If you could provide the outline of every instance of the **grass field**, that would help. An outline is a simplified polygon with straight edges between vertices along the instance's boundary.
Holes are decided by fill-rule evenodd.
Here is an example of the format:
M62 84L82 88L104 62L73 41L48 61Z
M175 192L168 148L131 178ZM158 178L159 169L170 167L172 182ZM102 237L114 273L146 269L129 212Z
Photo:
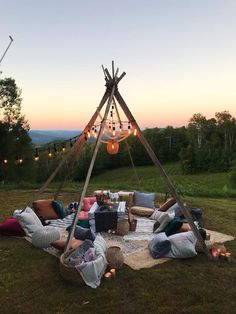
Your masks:
M104 280L98 289L92 289L86 286L76 286L66 283L61 279L59 271L59 261L54 257L34 247L23 239L0 237L0 289L1 313L124 313L235 313L236 303L235 297L236 293L236 240L226 244L227 249L232 252L233 258L231 263L220 261L216 262L210 261L202 253L193 259L175 260L152 268L135 271L126 266L121 269L114 280L108 282ZM207 228L236 236L236 191L230 190L227 175L223 174L188 176L182 176L175 165L170 165L166 169L181 192L185 201L191 206L203 208L203 224ZM159 202L163 202L163 194L166 190L153 167L140 167L138 171L142 186L137 185L137 180L131 169L117 169L93 178L89 186L88 195L95 189L126 190L141 189L145 191L156 191ZM31 200L34 190L2 189L0 193L0 220L11 215L13 210L24 206ZM64 204L77 199L81 185L75 185L69 184L59 198ZM48 191L41 197L45 198L52 195ZM52 184L50 190L54 189Z

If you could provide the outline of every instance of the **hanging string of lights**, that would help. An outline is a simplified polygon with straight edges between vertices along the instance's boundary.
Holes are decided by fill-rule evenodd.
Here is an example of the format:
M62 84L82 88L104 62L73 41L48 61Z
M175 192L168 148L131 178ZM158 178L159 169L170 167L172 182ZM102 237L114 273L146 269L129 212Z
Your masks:
M101 142L107 145L107 152L110 154L114 154L118 153L119 147L119 143L125 139L132 134L135 136L137 135L137 128L133 127L130 121L121 120L115 100L113 99L109 114L104 127ZM36 162L40 160L40 155L46 153L47 157L50 159L57 156L61 153L65 153L68 148L72 148L74 144L80 136L84 136L85 141L92 141L92 139L96 139L100 130L102 123L102 117L99 112L99 118L100 120L90 127L86 128L86 132L59 143L52 143L47 145L47 146L35 148L33 159ZM15 164L18 165L22 164L24 161L23 157L18 153L15 158ZM2 160L3 164L7 165L9 162L11 160L5 157Z

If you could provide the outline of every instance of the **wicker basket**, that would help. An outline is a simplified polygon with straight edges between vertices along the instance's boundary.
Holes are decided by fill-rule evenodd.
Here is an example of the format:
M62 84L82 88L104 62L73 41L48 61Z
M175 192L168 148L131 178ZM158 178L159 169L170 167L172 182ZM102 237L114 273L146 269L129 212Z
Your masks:
M124 257L120 247L116 246L112 246L107 249L106 258L110 268L114 268L118 269L122 267L124 262Z
M129 225L128 219L118 219L117 224L116 234L122 236L126 235L127 234L128 234L130 226Z
M84 283L84 282L80 274L75 268L74 266L66 264L64 261L64 260L68 255L72 253L73 250L69 250L68 252L63 253L60 257L60 262L59 267L60 273L64 280L69 281L67 282L73 283L79 285L83 285Z

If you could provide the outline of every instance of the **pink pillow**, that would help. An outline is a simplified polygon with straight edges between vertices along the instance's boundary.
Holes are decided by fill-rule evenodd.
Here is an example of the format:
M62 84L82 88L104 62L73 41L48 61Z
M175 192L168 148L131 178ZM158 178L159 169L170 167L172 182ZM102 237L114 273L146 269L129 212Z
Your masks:
M85 197L83 200L83 210L85 211L89 211L94 202L96 202L96 197Z
M88 211L81 211L79 214L79 215L78 219L81 220L88 220L89 219L88 216Z
M25 233L17 219L12 217L13 218L8 218L3 221L0 225L0 234L4 236L17 236L21 237L25 236Z

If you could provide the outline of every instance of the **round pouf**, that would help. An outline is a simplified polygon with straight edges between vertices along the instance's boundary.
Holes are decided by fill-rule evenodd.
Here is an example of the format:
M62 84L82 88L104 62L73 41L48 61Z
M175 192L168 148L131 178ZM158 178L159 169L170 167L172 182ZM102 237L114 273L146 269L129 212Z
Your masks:
M112 246L107 249L106 258L108 263L111 268L117 268L117 269L121 268L124 262L124 257L120 247L116 246Z
M49 247L51 243L55 241L60 239L60 232L54 228L52 227L45 226L45 227L39 229L34 232L32 236L32 243L35 247L40 248L45 248Z

